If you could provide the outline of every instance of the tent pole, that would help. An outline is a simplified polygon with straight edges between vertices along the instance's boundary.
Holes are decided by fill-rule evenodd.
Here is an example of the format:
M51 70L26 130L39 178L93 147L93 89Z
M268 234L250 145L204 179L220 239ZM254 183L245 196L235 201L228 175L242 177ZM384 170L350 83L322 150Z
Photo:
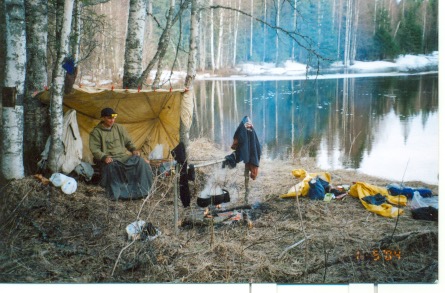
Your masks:
M208 166L219 163L223 162L227 159L223 158L225 159L220 159L213 161L208 162L195 165L194 168L196 169L202 167Z
M244 172L245 182L245 204L248 204L249 187L249 169L246 165Z
M179 190L178 192L179 186L178 182L179 180L179 176L180 168L179 164L176 164L175 169L175 177L176 175L174 190L174 223L175 233L177 236L179 232L178 223L178 202Z

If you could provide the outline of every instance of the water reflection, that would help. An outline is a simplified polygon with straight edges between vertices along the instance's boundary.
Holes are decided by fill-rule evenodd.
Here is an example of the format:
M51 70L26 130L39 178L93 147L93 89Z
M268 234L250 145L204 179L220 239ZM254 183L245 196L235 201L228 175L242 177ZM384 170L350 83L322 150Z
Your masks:
M325 169L352 168L367 174L380 176L395 181L417 180L434 184L438 184L438 74L391 77L372 77L283 81L200 81L195 84L196 98L196 113L191 131L191 138L206 137L225 147L229 151L233 134L244 114L251 117L265 154L271 158L291 158L308 155L317 159L319 166Z

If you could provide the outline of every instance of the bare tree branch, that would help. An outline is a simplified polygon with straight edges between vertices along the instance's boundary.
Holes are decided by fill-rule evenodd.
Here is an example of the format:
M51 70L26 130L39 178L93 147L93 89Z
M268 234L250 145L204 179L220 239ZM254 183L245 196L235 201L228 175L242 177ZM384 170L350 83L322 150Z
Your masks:
M213 5L206 8L203 7L199 10L214 9L223 9L235 11L248 17L252 18L256 21L276 31L281 32L297 43L300 47L306 50L309 54L313 55L318 59L325 60L329 60L324 57L313 48L314 41L309 36L301 34L297 31L291 31L284 28L280 26L276 26L268 22L256 17L252 16L251 14L239 9L231 7L220 5ZM303 43L306 42L306 44Z
M175 16L174 16L170 22L167 21L167 24L163 31L158 43L158 47L156 53L143 72L137 82L138 85L141 86L144 84L149 74L155 65L162 57L167 49L170 36L171 29L178 20L180 16L188 7L190 3L190 0L185 0L180 6L179 10Z

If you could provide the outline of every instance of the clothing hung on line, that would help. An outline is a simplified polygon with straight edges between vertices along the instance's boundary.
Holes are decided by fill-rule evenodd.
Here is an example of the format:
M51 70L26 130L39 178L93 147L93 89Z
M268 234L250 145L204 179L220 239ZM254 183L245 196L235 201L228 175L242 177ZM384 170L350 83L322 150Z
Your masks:
M184 208L190 206L191 196L188 182L189 180L193 181L195 176L194 173L194 166L190 165L191 167L189 171L188 164L186 158L186 152L184 143L180 142L171 152L172 155L178 164L180 168L179 177L179 187L180 199L182 203Z
M251 179L255 180L258 175L259 168L261 155L261 146L254 128L252 123L249 117L245 116L240 123L234 134L233 141L231 148L234 150L234 158L236 163L243 161L245 164L245 168L249 170ZM233 166L233 162L229 162L229 166ZM228 156L232 161L233 156Z

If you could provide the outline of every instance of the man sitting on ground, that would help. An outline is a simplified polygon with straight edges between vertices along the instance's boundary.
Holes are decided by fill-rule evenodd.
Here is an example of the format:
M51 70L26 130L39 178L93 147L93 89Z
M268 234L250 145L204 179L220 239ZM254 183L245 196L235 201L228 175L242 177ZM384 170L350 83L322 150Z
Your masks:
M148 161L143 159L133 143L131 138L127 131L122 125L115 123L117 114L112 108L104 108L101 112L101 121L91 132L89 138L89 147L93 155L95 161L99 163L101 171L101 176L100 185L105 188L107 193L113 200L124 199L139 199L147 196L151 188L153 181L153 173Z

